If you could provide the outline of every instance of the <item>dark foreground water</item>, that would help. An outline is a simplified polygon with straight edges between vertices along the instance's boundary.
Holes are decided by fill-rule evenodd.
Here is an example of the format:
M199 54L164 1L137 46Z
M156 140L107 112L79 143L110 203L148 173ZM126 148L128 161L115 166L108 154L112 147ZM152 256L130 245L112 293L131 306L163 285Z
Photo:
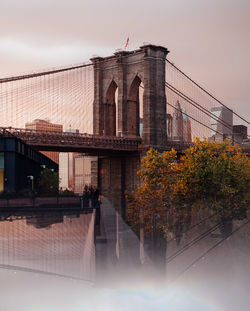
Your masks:
M70 211L50 211L33 213L27 212L0 215L0 311L18 310L22 311L93 310L115 311L124 310L177 310L210 310L217 311L250 310L250 226L248 218L233 221L228 232L224 232L213 217L196 219L187 231L180 236L169 236L167 241L155 238L148 238L141 232L139 238L121 218L109 202L103 201L100 225L95 226L95 216L92 212Z

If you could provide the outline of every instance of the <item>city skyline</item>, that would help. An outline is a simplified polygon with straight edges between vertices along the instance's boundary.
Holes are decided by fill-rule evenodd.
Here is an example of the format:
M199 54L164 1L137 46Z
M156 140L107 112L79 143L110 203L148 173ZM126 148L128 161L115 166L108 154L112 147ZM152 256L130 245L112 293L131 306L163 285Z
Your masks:
M124 3L110 0L101 3L82 1L54 1L52 6L50 1L20 1L12 0L7 3L0 3L1 30L0 35L0 60L1 76L6 76L14 74L86 61L95 53L103 56L112 54L116 48L123 48L129 35L129 50L137 48L145 42L166 46L170 50L169 59L179 66L195 80L198 81L231 108L249 119L250 113L250 97L248 89L250 74L248 69L250 46L248 38L250 34L250 5L249 1L205 1L201 3L193 0L176 2L172 1L156 1L152 3L136 1ZM15 22L9 24L10 16ZM104 34L100 36L100 28Z

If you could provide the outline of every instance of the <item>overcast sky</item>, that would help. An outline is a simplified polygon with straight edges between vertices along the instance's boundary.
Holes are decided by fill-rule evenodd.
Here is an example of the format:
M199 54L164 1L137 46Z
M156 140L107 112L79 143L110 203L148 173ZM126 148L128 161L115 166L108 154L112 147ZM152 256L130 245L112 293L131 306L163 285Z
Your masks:
M165 46L170 50L169 59L233 109L250 118L250 0L112 0L0 0L0 76L6 76L13 73L27 72L40 69L83 62L89 59L94 54L105 56L111 54L118 48L123 48L128 35L130 39L130 50L137 48L144 42Z

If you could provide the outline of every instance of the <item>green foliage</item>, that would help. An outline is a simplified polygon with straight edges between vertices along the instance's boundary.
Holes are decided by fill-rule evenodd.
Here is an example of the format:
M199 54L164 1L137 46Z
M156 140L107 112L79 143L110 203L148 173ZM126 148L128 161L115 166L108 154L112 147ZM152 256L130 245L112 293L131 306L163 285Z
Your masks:
M193 146L186 150L179 163L175 166L177 177L177 182L174 190L173 197L177 200L188 200L194 202L198 200L214 205L231 206L241 206L247 203L249 199L250 177L250 160L246 154L242 153L238 146L233 146L229 140L222 143L203 141L196 139Z
M59 178L59 173L57 172L55 172L48 168L46 168L42 170L38 181L38 191L39 195L46 196L51 196L56 195L58 194Z

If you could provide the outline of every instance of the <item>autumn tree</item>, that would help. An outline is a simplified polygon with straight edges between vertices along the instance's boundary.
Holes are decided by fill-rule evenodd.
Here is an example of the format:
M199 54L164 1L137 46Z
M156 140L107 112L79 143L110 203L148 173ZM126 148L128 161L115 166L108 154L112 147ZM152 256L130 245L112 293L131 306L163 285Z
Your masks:
M176 182L172 190L172 200L185 202L185 201L202 203L204 206L208 206L217 210L220 209L227 211L234 209L235 213L238 209L247 206L249 199L250 177L250 160L247 154L242 153L241 149L236 145L232 145L230 141L224 141L223 143L211 142L211 143L206 140L202 141L195 139L194 144L184 152L184 154L180 159L179 163L175 164Z
M156 150L150 149L142 160L141 169L138 173L142 184L136 190L127 196L128 202L128 217L135 228L143 224L145 231L150 232L152 228L154 217L157 217L156 225L158 229L173 231L178 231L182 230L182 225L190 223L190 212L197 205L215 210L215 211L236 217L240 217L241 211L246 209L249 199L250 177L250 161L247 155L242 153L241 149L237 146L233 146L229 140L222 143L203 141L195 138L193 145L185 151L177 162L177 154L175 150L167 152L160 153Z
M152 231L152 227L157 230L166 230L166 222L168 223L168 227L175 228L180 221L180 217L182 218L184 210L178 204L174 205L172 201L172 188L176 183L176 174L174 165L176 161L177 155L176 151L172 149L172 151L160 153L154 149L150 149L142 160L141 169L138 173L142 184L136 189L138 190L132 192L127 195L128 205L128 218L136 229L143 225L146 234Z

